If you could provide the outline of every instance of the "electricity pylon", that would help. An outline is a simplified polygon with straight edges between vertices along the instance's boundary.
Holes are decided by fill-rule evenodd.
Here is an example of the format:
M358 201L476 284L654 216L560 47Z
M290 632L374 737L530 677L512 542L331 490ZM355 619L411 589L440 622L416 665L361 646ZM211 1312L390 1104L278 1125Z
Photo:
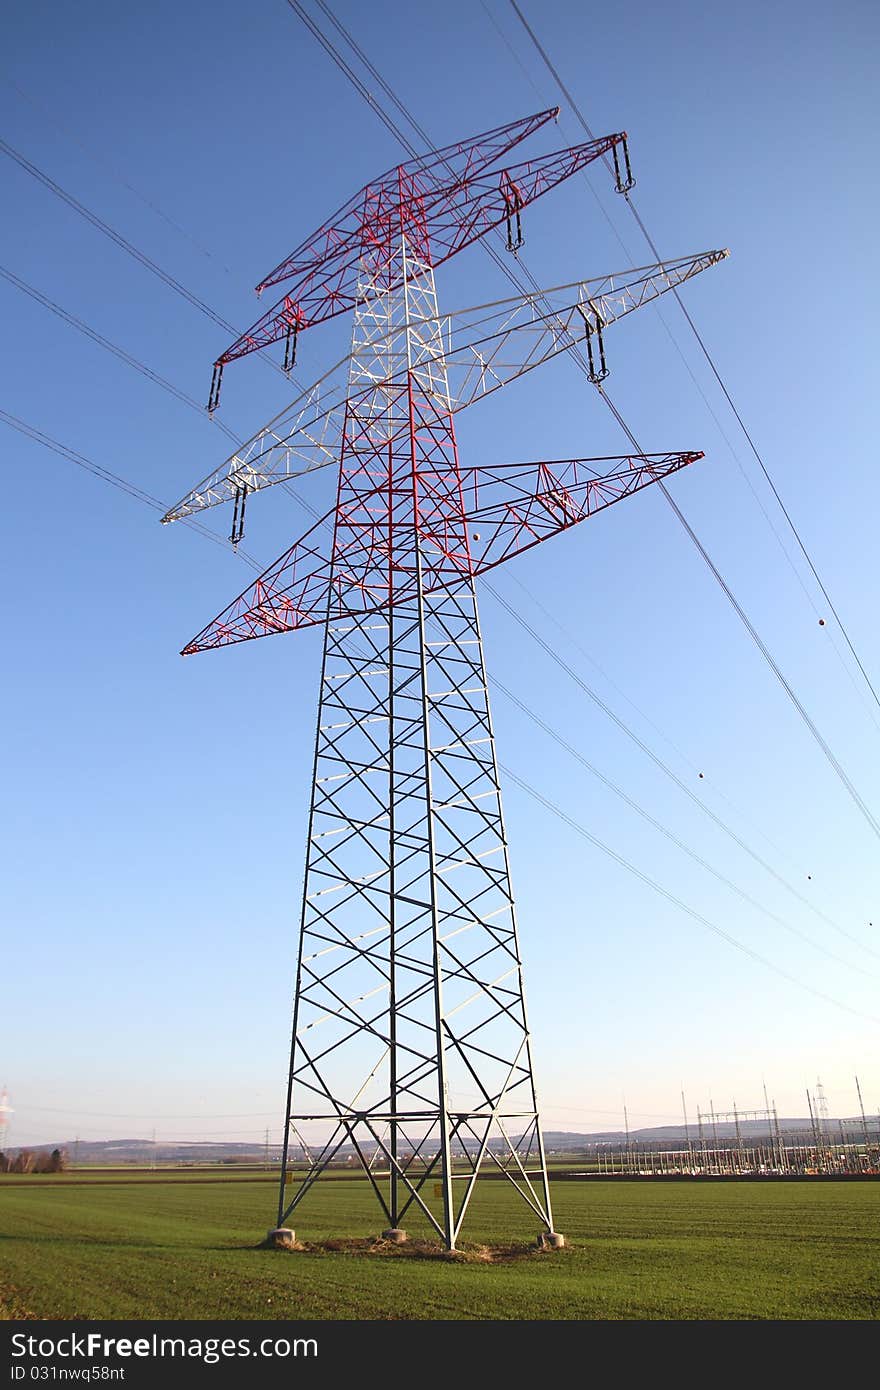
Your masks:
M351 353L167 513L170 521L230 500L234 503L233 539L240 538L248 495L339 458L336 506L185 647L185 654L316 624L324 625L324 644L296 981L278 1220L279 1230L334 1158L356 1154L394 1238L408 1215L421 1217L454 1249L480 1172L490 1167L510 1180L552 1243L562 1243L554 1232L475 586L476 576L703 456L696 452L463 468L458 461L455 413L585 339L595 381L606 372L604 334L611 323L723 257L714 252L440 316L433 268L503 222L511 250L521 241L521 211L535 197L610 151L622 190L631 184L625 135L614 135L512 168L487 172L511 147L556 114L548 111L395 168L360 193L261 284L292 282L284 298L216 362L209 407L216 408L224 363L280 340L290 367L301 331L348 308L354 313ZM309 1165L299 1174L292 1159L300 1145Z

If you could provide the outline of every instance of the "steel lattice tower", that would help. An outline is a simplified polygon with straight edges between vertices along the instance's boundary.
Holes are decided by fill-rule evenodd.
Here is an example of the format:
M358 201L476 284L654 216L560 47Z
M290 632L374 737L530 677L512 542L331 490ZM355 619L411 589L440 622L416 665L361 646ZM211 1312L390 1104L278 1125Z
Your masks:
M549 1231L552 1223L533 1081L515 918L473 578L453 562L468 555L468 536L439 325L427 230L414 199L409 217L389 217L377 205L363 247L352 346L349 410L344 432L330 583L345 596L326 629L290 1082L301 1099L289 1116L298 1126L330 1107L334 1126L307 1180L278 1220L280 1224L342 1142L352 1143L371 1173L368 1151L377 1146L391 1175L387 1195L373 1182L388 1225L397 1229L415 1202L453 1247L490 1134L500 1134L521 1190ZM359 582L388 602L381 612L343 584L350 553L361 550L367 534L371 550ZM458 1146L473 1156L471 1178L453 1194L451 1153ZM438 1220L423 1194L434 1176L443 1184L442 1215ZM447 549L420 543L419 520L443 532ZM338 1075L356 1083L340 1098ZM519 1147L509 1142L511 1126L526 1139ZM425 573L447 582L431 590Z
M287 295L216 363L210 406L216 406L224 362L283 338L289 366L300 331L346 307L353 309L352 343L338 391L329 375L167 514L168 521L234 498L233 539L240 538L247 495L338 456L339 470L329 558L315 526L184 649L187 653L320 622L324 639L286 1109L278 1229L342 1150L357 1155L391 1234L418 1214L454 1249L479 1174L489 1167L505 1176L556 1241L536 1095L519 944L475 586L476 575L700 457L697 453L462 468L457 454L454 413L573 344L572 323L605 369L603 333L610 322L722 257L715 252L563 290L440 317L433 268L484 232L506 220L510 246L517 245L521 208L592 158L627 148L620 135L486 176L485 168L554 113L546 112L395 169L365 189L263 283L294 278ZM309 1165L298 1175L292 1159L300 1145Z

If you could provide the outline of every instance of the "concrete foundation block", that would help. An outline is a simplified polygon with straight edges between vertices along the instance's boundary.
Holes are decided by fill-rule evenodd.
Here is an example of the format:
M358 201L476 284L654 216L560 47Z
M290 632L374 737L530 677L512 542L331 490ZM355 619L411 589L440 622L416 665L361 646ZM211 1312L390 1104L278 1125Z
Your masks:
M555 1232L542 1232L538 1234L537 1241L538 1247L542 1249L560 1249L565 1247L565 1237L561 1233Z
M406 1231L398 1228L390 1228L382 1231L382 1239L397 1244L402 1244L406 1242L408 1238Z
M295 1244L295 1231L290 1228L279 1227L271 1229L267 1232L267 1244L277 1249L292 1249Z

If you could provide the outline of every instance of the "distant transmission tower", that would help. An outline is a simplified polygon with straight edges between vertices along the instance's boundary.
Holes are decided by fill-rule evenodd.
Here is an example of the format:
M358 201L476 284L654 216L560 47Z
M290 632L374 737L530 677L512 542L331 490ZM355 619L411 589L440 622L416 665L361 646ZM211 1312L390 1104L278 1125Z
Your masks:
M817 1078L816 1089L816 1100L817 1112L821 1126L827 1129L829 1118L829 1113L827 1100L821 1079Z
M11 1117L14 1112L9 1103L8 1091L5 1085L0 1093L0 1153L4 1152L8 1141L9 1122Z
M631 185L625 135L616 134L514 166L500 167L508 151L556 115L548 110L401 165L366 186L258 286L287 285L284 297L216 361L208 407L216 408L225 363L280 341L289 371L303 330L352 309L352 352L167 513L168 522L229 500L233 507L232 542L242 536L246 503L253 492L338 461L336 506L184 648L186 654L314 625L323 627L324 642L276 1235L330 1163L355 1154L375 1196L390 1239L404 1239L403 1220L419 1216L454 1249L479 1175L488 1168L508 1179L540 1222L545 1242L561 1244L553 1226L475 587L476 576L703 456L693 453L462 467L453 424L456 413L564 351L583 347L595 383L607 375L604 335L610 324L724 257L713 252L443 315L438 313L434 268L494 228L505 228L511 252L522 243L521 213L530 202L608 152L614 160L621 192ZM293 1146L308 1153L308 1167L297 1173Z

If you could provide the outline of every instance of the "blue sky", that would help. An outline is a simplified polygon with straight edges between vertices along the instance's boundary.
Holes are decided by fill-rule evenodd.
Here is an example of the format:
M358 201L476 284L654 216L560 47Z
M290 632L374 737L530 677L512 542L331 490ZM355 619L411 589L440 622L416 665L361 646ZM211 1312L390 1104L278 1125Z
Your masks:
M280 1127L319 653L315 632L180 660L178 649L250 579L237 559L1 424L5 512L3 913L7 920L0 1080L10 1087L16 1142L130 1135L259 1137ZM485 592L481 605L490 671L643 808L794 932L758 912L659 834L497 692L494 707L501 760L589 832L780 972L733 948L509 783L506 801L539 1082L547 1128L598 1129L621 1124L624 1097L635 1125L675 1119L682 1084L691 1104L758 1105L762 1079L786 1113L804 1113L803 1089L821 1077L834 1113L854 1113L856 1070L870 1108L879 1106L880 901L877 839L816 746L656 488L500 570L491 582L670 768L800 895L763 870L665 776ZM880 681L876 523L880 501L875 442L876 7L806 3L605 7L523 1L522 8L596 133L628 130L640 212L665 257L729 245L732 256L682 292L876 686ZM282 1L62 7L37 0L8 19L0 98L4 139L226 319L245 328L259 312L251 286L361 185L403 157L393 139ZM609 392L646 450L703 448L707 457L671 483L679 505L865 801L879 815L880 721L775 503L676 306L668 299L608 331ZM213 425L1 280L3 408L170 504L229 452ZM3 266L201 402L225 334L7 158L3 158ZM507 0L434 6L339 1L335 11L438 144L562 101ZM558 361L461 417L459 444L466 463L625 453L625 437L571 362ZM549 286L651 259L604 171L568 183L526 213L524 262ZM221 417L249 434L286 402L284 380L252 358L228 370ZM288 497L268 493L250 505L247 549L268 563L309 521ZM510 292L476 247L437 273L442 304L450 309ZM349 324L337 321L302 339L297 374L309 381L345 351ZM521 151L539 153L583 138L563 99L563 117ZM320 511L332 504L328 470L302 487ZM755 493L792 557L783 555Z

